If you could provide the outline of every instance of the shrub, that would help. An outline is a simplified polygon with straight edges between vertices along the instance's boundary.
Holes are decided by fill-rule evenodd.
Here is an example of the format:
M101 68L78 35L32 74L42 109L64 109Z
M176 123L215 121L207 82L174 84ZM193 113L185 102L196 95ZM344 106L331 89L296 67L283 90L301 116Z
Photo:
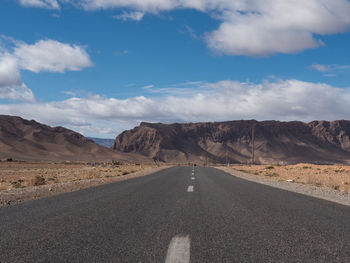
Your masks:
M11 185L15 188L21 188L25 186L22 186L22 184L24 181L20 179L20 180L15 181L11 182Z
M340 189L340 185L332 185L331 187L335 190L339 190Z
M275 168L273 167L275 166L268 166L264 168L270 170Z
M34 180L33 181L33 185L36 186L45 185L46 183L46 181L44 177L40 176L35 176Z

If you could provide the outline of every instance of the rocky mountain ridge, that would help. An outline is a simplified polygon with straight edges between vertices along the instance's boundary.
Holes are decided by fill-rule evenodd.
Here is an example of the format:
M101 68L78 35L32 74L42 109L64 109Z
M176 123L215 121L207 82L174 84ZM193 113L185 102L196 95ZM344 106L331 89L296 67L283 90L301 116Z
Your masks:
M76 132L62 127L51 127L37 122L33 120L26 120L19 117L4 115L0 115L0 158L5 159L10 158L22 160L58 161L111 161L112 159L125 161L132 160L135 154L120 153L99 145L95 143L91 140Z
M131 153L138 153L156 160L167 162L187 162L192 161L206 163L225 163L227 159L232 163L245 163L250 162L252 142L252 127L255 126L255 163L297 163L301 162L324 163L350 163L350 121L345 120L331 121L314 121L307 123L296 121L287 122L271 121L240 120L238 121L195 123L176 123L172 124L150 123L143 122L139 126L118 135L113 146L115 150Z

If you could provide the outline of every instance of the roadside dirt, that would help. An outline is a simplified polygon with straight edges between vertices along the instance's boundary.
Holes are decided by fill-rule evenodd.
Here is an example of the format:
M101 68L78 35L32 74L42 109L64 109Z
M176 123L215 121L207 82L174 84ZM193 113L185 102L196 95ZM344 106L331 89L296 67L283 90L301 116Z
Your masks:
M147 175L165 168L168 166L142 165L118 165L109 163L89 164L43 163L11 162L0 162L0 207L17 204L26 201L47 197L66 192L70 192L100 185L129 179Z
M295 165L287 165L283 166L279 165L246 165L232 166L231 168L239 171L246 172L276 181L287 181L317 186L320 187L327 187L344 192L350 193L350 166L340 165L318 165L303 163Z

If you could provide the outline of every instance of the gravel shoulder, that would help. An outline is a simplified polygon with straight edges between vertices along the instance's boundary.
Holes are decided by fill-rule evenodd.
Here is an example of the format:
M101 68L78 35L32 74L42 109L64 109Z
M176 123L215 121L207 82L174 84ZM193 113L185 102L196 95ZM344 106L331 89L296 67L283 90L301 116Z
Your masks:
M234 176L247 180L277 188L298 193L326 200L348 206L350 206L350 194L336 190L326 187L322 187L292 182L278 181L252 174L235 170L235 169L227 167L214 167L221 170Z
M63 182L52 184L37 186L31 186L23 188L19 188L4 190L0 190L0 207L18 204L27 201L48 197L59 194L67 192L71 192L96 186L109 183L122 181L130 179L148 175L169 167L167 166L162 166L160 167L152 167L146 168L136 172L125 175L112 177L86 179L77 181Z

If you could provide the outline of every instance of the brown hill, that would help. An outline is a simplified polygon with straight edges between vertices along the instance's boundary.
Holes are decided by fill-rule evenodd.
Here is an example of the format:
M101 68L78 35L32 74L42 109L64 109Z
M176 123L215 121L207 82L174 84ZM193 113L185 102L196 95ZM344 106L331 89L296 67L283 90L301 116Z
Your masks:
M246 163L250 161L252 138L251 134L252 126L256 125L255 140L255 163L297 163L301 162L324 163L350 163L350 121L315 121L308 123L294 121L290 122L268 121L242 120L225 122L173 124L168 125L159 123L143 123L131 130L123 132L116 138L113 148L120 151L138 153L166 162L185 162L189 161L217 163L226 163L226 151L230 163Z
M99 145L88 139L82 135L71 130L61 127L51 127L37 122L33 120L29 121L18 117L4 115L0 115L0 158L11 158L23 160L47 160L58 161L62 160L75 161L110 161L113 159L123 161L129 161L142 159L146 158L133 154L119 153L110 149Z

